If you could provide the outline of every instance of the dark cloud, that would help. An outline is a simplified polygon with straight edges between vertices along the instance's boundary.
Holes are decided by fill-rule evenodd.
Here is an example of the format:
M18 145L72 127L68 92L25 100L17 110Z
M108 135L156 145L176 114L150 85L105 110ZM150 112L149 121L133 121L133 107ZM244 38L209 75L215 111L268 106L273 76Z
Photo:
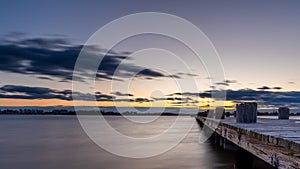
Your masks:
M237 83L237 81L235 80L225 80L224 82L228 84L233 83Z
M172 78L180 79L182 78L178 75L168 75L170 76L166 76Z
M300 107L300 92L295 91L287 92L274 91L264 90L256 90L250 89L246 88L248 89L234 90L226 90L226 100L228 100L236 102L253 101L257 101L260 105L263 105L269 107L287 106ZM166 96L174 96L179 95L182 97L182 101L186 101L184 102L187 103L186 98L189 97L194 103L198 102L198 100L194 98L212 98L212 93L214 92L216 93L221 91L215 90L207 90L209 91L205 91L197 93L188 92L178 93L173 93ZM154 98L154 100L160 100L160 98ZM161 98L161 100L168 100L165 98ZM275 87L274 87L270 89L275 89ZM169 99L171 100L175 100L176 99ZM279 86L277 90L279 90Z
M132 99L115 99L112 101L117 102L134 102L136 100Z
M105 101L109 102L113 101L118 102L136 102L140 103L158 101L167 101L171 104L176 104L180 103L189 104L195 104L199 103L198 98L211 98L212 92L218 92L213 90L196 93L185 92L180 94L176 93L172 95L180 95L180 97L176 97L154 98L150 99L146 98L142 98L120 99L113 96L116 95L129 96L124 93L113 93L114 95L105 94L100 92L96 92L95 94L82 93L78 92L73 92L70 90L60 90L52 89L44 87L35 87L12 85L5 85L0 88L0 98L13 99L57 99L70 101L73 100L72 96L75 96L76 100L90 101L96 98L97 101ZM283 106L300 107L300 92L293 91L291 92L279 92L263 90L241 89L243 90L227 90L227 99L235 102L252 101L257 101L261 105L268 107L277 106L275 107Z
M176 93L172 93L166 96L173 96L178 95L182 95L182 93L178 92L174 92Z
M44 76L38 76L35 78L46 80L54 80L52 78Z
M189 73L178 73L178 75L183 76L187 76L194 77L199 76L197 74Z
M112 92L110 93L116 96L135 96L133 94L127 93L122 93L118 91L116 92Z
M167 101L169 104L176 105L182 104L187 105L194 105L200 102L196 99L191 98L189 97L183 96L185 97L168 97L158 98L152 97L153 100L158 101ZM173 94L169 95L166 96L168 96L175 95Z
M271 90L272 89L276 90L280 90L283 88L281 87L277 87L279 86L275 87L263 86L256 89L261 90Z
M225 80L222 82L215 83L215 85L219 85L228 86L233 83L237 83L237 81L235 80Z
M160 98L152 97L152 99L154 99L156 101L179 101L184 100L180 97L166 97Z
M40 87L18 86L14 85L6 85L0 88L0 98L22 99L55 99L68 100L72 100L71 93L73 93L69 90L64 90L60 91L51 89L50 88Z
M227 90L226 93L226 99L229 100L237 102L250 101L255 101L259 102L260 105L273 106L285 106L296 105L300 106L300 92L295 91L289 92L278 92L263 90L241 89L243 90ZM207 91L199 93L200 97L205 98L210 98L211 95L213 91Z
M38 38L37 41L32 40L24 41L12 44L0 44L0 56L1 60L0 65L0 71L10 72L15 73L36 75L40 76L49 77L55 77L61 79L71 79L72 75L73 68L78 54L81 48L80 46L67 47L63 50L56 51L48 48L50 46L57 46L61 43L55 44L49 44L55 42L59 42L59 40L48 40L44 39L42 44L46 46L42 47L37 47L37 45L42 46L39 44L28 46L24 46L22 45L28 43L34 44L39 42Z
M48 93L55 92L55 91L48 88L38 87L21 86L10 85L6 85L0 88L0 90L1 90L5 92L15 93L22 92L29 94L43 94Z
M199 93L187 92L183 92L182 95L186 96L199 97L200 96L201 98L202 96L199 95L201 94ZM208 97L209 96L205 96L203 97Z
M96 100L99 101L113 101L111 100L115 99L115 97L110 95L104 94L96 94L95 97L96 95Z
M69 45L69 43L66 39L56 38L26 38L28 39L24 39L17 42L13 42L16 44L20 47L37 48L37 49L41 48L52 49L63 49Z
M215 85L218 85L229 86L229 84L225 82L217 82L219 83L215 83Z
M84 93L78 92L72 92L72 90L57 90L44 87L33 87L27 86L9 85L5 85L0 88L0 99L57 99L69 101L72 101L74 95L74 99L78 100L87 101L92 101L96 99L96 101L113 102L111 101L118 102L136 102L141 103L148 102L152 102L153 100L146 98L121 99L117 99L115 96L106 94L99 92L95 92L95 94ZM124 96L126 94L120 93Z
M0 88L0 98L22 99L57 99L70 101L73 100L72 95L75 96L76 100L92 101L92 98L96 98L97 101L111 101L116 97L109 95L103 94L99 92L98 92L94 95L83 93L77 92L73 92L70 90L57 90L44 87L36 87L24 86L10 85L6 85Z
M147 98L135 98L134 101L135 102L141 103L148 102L152 102L154 101Z
M263 90L270 90L271 88L267 86L263 86L256 89Z
M67 82L73 79L73 70L78 56L83 46L71 44L68 40L55 37L49 37L47 38L28 38L9 40L4 40L0 42L0 71L32 75L36 76L41 79L59 79L60 82ZM97 74L97 78L103 80L112 80L112 79L121 81L121 78L131 76L132 78L139 69L138 77L151 79L159 77L170 77L160 72L147 68L132 64L128 64L122 65L122 74L117 75L117 77L113 77L116 70L122 61L127 58L129 52L123 52L119 53L112 51L107 52L105 49L99 49L92 46L87 46L91 56L87 56L86 61L87 63L82 72L76 79L83 81L89 71L92 71L89 64L94 64L93 59L98 59L97 56L102 56L106 53L99 66L99 69Z
M145 69L141 71L137 74L137 76L141 76L156 77L167 77L165 75L159 72L149 69Z

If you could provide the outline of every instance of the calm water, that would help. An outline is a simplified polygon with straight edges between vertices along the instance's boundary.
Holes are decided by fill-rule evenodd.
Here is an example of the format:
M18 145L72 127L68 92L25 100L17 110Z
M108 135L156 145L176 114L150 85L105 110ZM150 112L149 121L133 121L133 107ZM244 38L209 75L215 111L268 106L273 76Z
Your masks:
M76 116L28 116L30 115L20 116L9 115L5 116L3 114L0 118L0 169L38 168L51 169L55 168L70 169L149 169L197 169L201 168L206 169L232 169L235 156L233 151L225 151L208 142L200 145L198 141L200 130L196 122L191 131L185 139L177 146L171 150L161 155L155 157L144 159L133 159L116 156L105 151L92 142L82 130ZM162 117L155 124L141 125L136 125L131 128L128 121L121 117L106 117L107 121L115 128L129 135L137 137L145 137L145 135L157 134L164 130L171 124L175 117ZM186 123L192 122L194 119L190 117L179 117L182 118L187 118ZM255 168L266 168L264 166ZM177 132L181 131L179 127Z

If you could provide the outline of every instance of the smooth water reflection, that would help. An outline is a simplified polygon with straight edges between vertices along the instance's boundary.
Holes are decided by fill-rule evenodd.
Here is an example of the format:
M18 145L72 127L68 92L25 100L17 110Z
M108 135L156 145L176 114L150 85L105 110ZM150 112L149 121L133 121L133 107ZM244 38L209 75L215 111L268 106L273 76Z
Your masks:
M161 169L197 169L201 168L206 169L229 169L233 168L234 158L234 152L221 150L209 142L202 144L198 144L200 129L196 122L188 135L181 143L171 150L161 155L145 159L134 159L119 157L109 153L100 148L90 140L81 128L76 116L34 116L24 115L26 116L2 115L0 119L0 161L1 169L36 168L51 169L55 168L72 169ZM127 120L121 117L112 116L106 118L109 123L120 131L132 136L139 137L146 137L150 135L154 135L166 129L168 125L175 117L163 117L154 125L152 125L129 127ZM182 118L189 118L187 122L194 120L192 117L179 117ZM180 132L180 126L177 131Z

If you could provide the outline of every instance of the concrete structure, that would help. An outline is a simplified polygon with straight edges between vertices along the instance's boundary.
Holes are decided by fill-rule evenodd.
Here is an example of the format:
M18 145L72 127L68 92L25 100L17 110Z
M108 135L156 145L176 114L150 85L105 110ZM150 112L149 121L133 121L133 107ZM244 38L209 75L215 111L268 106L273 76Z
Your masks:
M236 121L239 123L256 123L257 119L257 103L253 102L247 102L245 103L237 104L236 107Z
M281 119L289 119L289 115L290 111L288 107L280 107L278 110L278 118Z
M249 169L252 165L253 160L249 153L263 160L276 168L283 169L300 169L300 123L296 120L288 120L266 119L261 118L257 119L257 123L237 123L235 118L228 118L219 121L215 119L202 117L198 116L197 120L201 126L205 126L214 131L216 133L213 135L218 135L219 137L220 144L226 144L230 142L245 151L238 152L238 158L235 165L238 168L246 169L248 165Z

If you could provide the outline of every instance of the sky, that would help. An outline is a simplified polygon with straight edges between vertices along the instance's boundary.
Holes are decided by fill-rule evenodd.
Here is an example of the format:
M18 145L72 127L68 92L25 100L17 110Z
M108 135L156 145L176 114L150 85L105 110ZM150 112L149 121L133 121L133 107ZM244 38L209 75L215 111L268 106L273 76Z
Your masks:
M101 64L95 86L95 94L84 90L76 91L75 95L95 95L100 106L149 106L188 107L205 109L212 104L211 93L221 87L226 89L227 97L226 106L232 109L235 103L246 101L257 101L261 108L275 108L281 106L288 106L296 109L300 108L300 82L298 65L300 64L299 54L300 46L300 20L299 1L273 1L269 0L259 1L220 1L215 0L205 1L154 0L150 1L121 0L117 1L0 1L0 55L1 59L0 68L0 106L55 106L59 105L72 106L72 82L74 65L83 44L101 27L114 20L127 15L142 12L159 12L171 14L185 19L195 25L209 38L219 55L223 67L225 80L213 84L204 66L194 60L191 52L181 44L169 38L155 35L143 35L129 38L113 48L113 52L109 52ZM167 52L158 51L154 52L136 52L147 48L159 48L175 52L188 63L193 72L189 72ZM118 77L112 79L113 74L120 63L124 64L124 73ZM150 66L157 63L167 63L168 73ZM193 91L187 81L190 77L196 81L197 91ZM83 98L80 105L89 105L90 101ZM122 87L128 77L132 78L126 88ZM184 90L178 89L178 83L183 85ZM139 74L135 75L136 70L142 70ZM101 49L99 53L103 53L106 49ZM84 75L81 76L84 87Z

